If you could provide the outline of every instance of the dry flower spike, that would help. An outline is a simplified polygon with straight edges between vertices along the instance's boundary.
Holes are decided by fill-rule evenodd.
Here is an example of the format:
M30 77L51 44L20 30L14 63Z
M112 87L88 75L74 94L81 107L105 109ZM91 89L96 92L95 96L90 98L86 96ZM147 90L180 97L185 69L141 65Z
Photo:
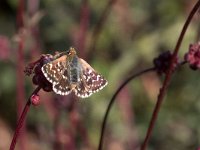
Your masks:
M186 62L188 62L190 66L191 69L196 70L200 68L200 43L196 43L194 44L190 44L188 53L186 53L184 58Z
M172 53L170 51L166 51L166 52L161 53L158 57L153 60L154 65L158 73L158 74L162 74L162 73L166 74L168 69L169 69L171 60L172 58ZM178 59L177 57L173 65L173 71L176 69L179 63Z
M53 60L53 56L48 54L46 55L42 55L38 60L34 62L29 64L25 69L25 74L29 76L33 74L32 80L33 84L37 85L43 89L43 90L47 92L51 92L52 90L52 84L47 80L43 74L41 69L43 65Z

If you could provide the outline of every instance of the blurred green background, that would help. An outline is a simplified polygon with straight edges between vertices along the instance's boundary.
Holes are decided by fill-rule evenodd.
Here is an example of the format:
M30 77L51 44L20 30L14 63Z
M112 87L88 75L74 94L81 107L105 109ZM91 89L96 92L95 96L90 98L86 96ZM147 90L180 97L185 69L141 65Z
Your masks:
M19 137L18 144L16 149L43 150L65 149L72 150L76 149L85 150L93 150L97 149L102 120L109 101L119 85L131 74L153 66L152 61L160 53L167 50L173 50L185 21L196 1L194 0L148 0L133 1L131 0L117 0L108 6L109 1L85 0L79 0L75 1L71 0L24 0L23 27L18 22L17 15L20 5L20 1L14 0L0 0L0 7L0 119L0 150L4 150L8 149L16 126L17 118L17 107L22 100L22 107L35 87L32 82L31 77L25 76L23 72L24 67L29 63L39 59L40 55L46 53L53 54L57 51L65 51L71 46L76 47L80 57L84 58L90 64L108 80L109 84L101 91L86 99L77 100L70 96L62 97L57 95L52 92L48 93L40 90L40 96L41 104L36 107L31 107L26 120L26 129L23 135ZM197 150L200 145L200 88L199 71L191 71L187 64L176 71L173 77L157 120L156 125L149 143L148 150ZM154 73L148 73L130 82L127 87L122 90L115 103L110 113L107 125L104 142L104 149L113 150L132 150L137 146L141 144L144 139L152 113L163 78ZM198 41L200 28L199 23L199 13L197 13L192 21L184 38L179 55L181 61L183 57L188 50L189 44ZM25 82L20 86L25 92L25 98L18 101L18 94L17 86L19 78L16 73L20 62L18 58L19 52L20 37L24 45L22 52L24 58L21 70L21 79ZM99 19L107 6L108 10L102 20Z

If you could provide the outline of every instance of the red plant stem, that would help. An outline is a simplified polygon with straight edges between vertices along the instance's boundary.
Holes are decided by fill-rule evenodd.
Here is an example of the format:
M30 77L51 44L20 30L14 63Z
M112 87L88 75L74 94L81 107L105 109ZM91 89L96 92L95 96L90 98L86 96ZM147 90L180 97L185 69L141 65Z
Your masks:
M107 5L103 11L103 12L100 17L100 18L95 27L92 33L91 39L92 38L90 49L90 51L88 57L89 61L92 58L95 53L95 49L97 41L101 31L102 31L102 30L107 18L108 18L109 14L111 10L112 5L118 0L109 0L108 4Z
M72 126L75 130L74 134L75 134L79 133L81 138L82 138L82 140L85 146L90 149L89 146L91 145L88 138L88 134L83 122L82 123L81 117L80 119L78 112L79 114L77 107L76 107L71 111L70 112L70 120L71 128Z
M80 55L83 59L84 58L86 57L85 53L86 55L85 50L85 44L87 32L87 28L88 28L90 12L89 9L88 0L83 0L82 3L81 9L80 24L80 28L79 35L77 43L77 47L80 51Z
M102 150L103 142L104 134L106 126L108 116L111 109L116 98L116 97L119 93L125 86L127 84L133 79L143 74L148 72L153 71L156 69L154 68L151 68L144 70L131 76L124 81L117 90L114 94L110 101L105 113L101 129L101 134L99 143L98 148L98 150Z
M17 73L16 71L17 77L16 76L17 80L17 106L18 118L20 114L22 109L25 97L24 84L24 77L23 79L24 75L23 71L24 65L23 67L24 61L23 53L24 45L23 39L20 39L18 48L17 59Z
M37 87L33 92L29 98L26 104L20 117L18 121L16 129L11 143L10 148L9 150L14 150L15 148L16 143L20 133L20 129L22 128L24 124L25 118L29 109L31 105L31 96L34 95L38 95L36 94L40 91L41 87Z
M24 76L23 71L24 65L23 67L24 61L23 51L24 49L24 38L22 34L20 37L20 40L18 44L17 59L16 73L17 83L16 82L17 90L17 97L16 101L17 105L17 117L19 118L21 112L24 104L25 98L24 81ZM18 7L16 19L18 33L20 36L21 29L22 29L24 25L23 21L24 7L24 0L19 0L18 3ZM23 140L20 142L21 150L26 149L25 146L25 140ZM22 139L25 139L25 128L22 137Z
M151 120L147 131L145 139L141 147L141 150L146 150L147 145L149 140L152 133L152 131L155 125L155 123L157 119L158 114L161 107L161 105L167 89L169 85L172 75L174 69L174 65L173 65L175 61L181 44L184 36L189 25L194 15L198 9L200 5L200 0L195 4L195 5L189 15L184 25L182 30L175 48L173 53L171 63L170 61L170 66L168 70L164 81L163 86L160 90L160 92L158 96L157 102L153 112Z
M40 2L40 0L28 0L27 3L27 7L29 15L32 17L38 10Z
M17 102L18 106L17 104L18 116L19 116L23 103L23 102L25 98L24 89L23 85L24 87L23 75L24 77L23 70L24 67L23 66L24 61L23 56L24 43L23 40L24 40L22 36L19 38L21 38L19 42L18 48L17 59L17 70L16 74L17 78ZM24 0L19 0L17 16L17 25L18 35L20 31L20 30L23 26L23 18L24 4Z
M32 57L36 57L40 55L41 53L41 48L40 41L41 37L40 39L41 36L40 36L38 24L34 24L33 26L32 24L30 30L31 34L32 38L33 36L33 44L30 49L31 51L30 50L30 54ZM40 0L28 0L27 3L27 11L30 17L34 17L34 16L39 10L39 8Z
M60 135L59 131L60 125L59 127L60 121L60 117L61 111L59 111L55 114L54 123L53 121L54 125L54 129L55 135L53 146L53 148L54 150L61 149L62 146L61 145L59 142L60 137L59 139Z
M18 8L17 17L16 15L17 19L17 29L19 29L23 27L24 25L23 21L24 7L24 0L17 0L19 1Z
M19 44L19 46L17 56L18 57L17 60L17 69L16 67L17 71L16 73L17 87L17 98L16 102L17 106L17 119L21 118L20 117L21 111L22 113L23 106L25 103L25 97L24 80L24 76L23 71L24 65L23 67L24 61L23 54L24 44L23 39L20 39ZM21 136L22 140L20 142L20 148L21 150L25 150L26 148L26 130L27 129L23 128L23 134ZM27 122L23 123L26 124L26 123Z
M128 131L132 131L132 133L134 133L127 136L126 144L126 148L131 150L132 149L138 145L139 144L135 144L138 143L136 139L137 135L137 134L134 123L134 110L132 109L131 92L129 89L129 87L124 87L123 89L118 96L118 100L116 101L120 112L121 112L122 119Z

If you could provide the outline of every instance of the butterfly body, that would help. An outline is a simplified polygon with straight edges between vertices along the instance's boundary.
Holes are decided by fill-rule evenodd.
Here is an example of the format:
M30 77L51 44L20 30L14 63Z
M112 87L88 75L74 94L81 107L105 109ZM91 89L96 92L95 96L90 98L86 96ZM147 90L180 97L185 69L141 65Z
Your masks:
M81 77L81 70L82 72L81 67L79 60L80 59L76 56L74 56L72 60L69 64L69 68L68 66L69 70L69 81L71 84L79 82Z
M89 64L82 59L77 56L74 48L70 48L69 51L56 55L54 60L53 61L46 64L42 67L42 71L47 80L53 84L53 89L55 93L62 95L67 95L72 92L77 96L83 98L88 97L92 94L98 91L107 85L107 82L102 75L98 74Z

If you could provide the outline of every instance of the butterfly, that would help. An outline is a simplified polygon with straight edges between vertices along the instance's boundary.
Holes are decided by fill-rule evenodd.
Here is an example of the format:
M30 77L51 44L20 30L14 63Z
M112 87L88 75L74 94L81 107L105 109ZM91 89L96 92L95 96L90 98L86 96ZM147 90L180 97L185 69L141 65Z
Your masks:
M83 98L90 97L93 93L97 92L102 89L106 86L108 82L107 81L104 77L95 71L86 61L82 59L77 56L76 51L72 46L68 51L60 53L56 55L55 54L53 61L51 61L43 65L41 69L43 73L43 74L50 83L52 83L53 89L53 90L56 94L63 95L67 95L71 93L72 92L77 96Z

